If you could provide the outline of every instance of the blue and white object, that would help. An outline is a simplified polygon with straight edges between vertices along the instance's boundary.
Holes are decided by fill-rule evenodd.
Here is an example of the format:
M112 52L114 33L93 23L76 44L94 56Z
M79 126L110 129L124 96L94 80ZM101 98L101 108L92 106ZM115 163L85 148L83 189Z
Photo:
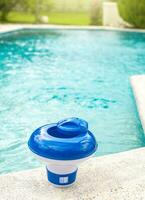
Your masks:
M88 129L88 123L82 119L76 118L70 118L62 120L56 123L45 125L35 130L32 134L28 142L28 145L31 151L42 161L46 164L46 166L48 181L57 186L68 186L74 183L76 178L77 168L78 164L87 159L95 152L98 146L94 136Z

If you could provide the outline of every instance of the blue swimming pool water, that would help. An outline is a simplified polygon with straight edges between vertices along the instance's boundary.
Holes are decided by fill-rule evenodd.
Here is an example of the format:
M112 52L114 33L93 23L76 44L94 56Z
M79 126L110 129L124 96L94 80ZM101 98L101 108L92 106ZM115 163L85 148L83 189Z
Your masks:
M131 75L145 73L145 33L93 30L31 30L24 30L3 35L0 36L0 135L0 173L6 173L10 171L15 171L23 169L32 168L41 165L31 155L27 147L27 140L32 131L37 127L47 123L55 122L65 117L76 116L86 119L89 123L90 130L95 134L100 147L95 155L101 155L108 154L145 146L145 139L139 118L137 112L129 79Z

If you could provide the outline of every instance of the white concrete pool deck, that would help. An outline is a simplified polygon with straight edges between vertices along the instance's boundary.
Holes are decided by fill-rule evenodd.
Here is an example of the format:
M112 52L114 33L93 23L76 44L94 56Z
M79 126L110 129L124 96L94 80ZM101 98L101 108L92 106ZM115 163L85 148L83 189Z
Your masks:
M95 200L145 200L145 148L141 148L129 151L121 153L104 156L90 159L79 167L78 178L76 184L69 188L62 189L60 188L55 188L48 183L46 178L45 169L42 168L18 172L0 176L0 200L50 200L48 199L56 200ZM133 76L131 80L142 124L145 131L145 75L143 76ZM69 29L73 28L78 29L82 28L106 30L115 30L145 32L145 30L127 29L123 29L103 27L64 26L46 25L0 25L0 33L3 33L23 28L65 28Z
M0 176L0 199L5 200L50 200L48 199L57 200L64 200L62 199L71 200L145 200L145 148L140 148L135 150L130 151L101 157L93 158L82 164L79 169L77 182L71 187L62 189L60 188L55 188L48 183L46 178L45 169L41 168L3 175Z

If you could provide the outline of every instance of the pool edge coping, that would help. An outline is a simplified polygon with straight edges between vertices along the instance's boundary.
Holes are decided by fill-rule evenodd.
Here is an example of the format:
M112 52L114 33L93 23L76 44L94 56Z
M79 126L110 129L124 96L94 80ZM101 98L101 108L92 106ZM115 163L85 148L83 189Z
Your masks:
M136 149L120 153L113 154L92 158L82 164L79 168L77 182L71 187L62 189L60 188L55 188L49 184L46 177L45 168L40 168L25 170L26 171L14 172L0 176L0 193L3 200L12 200L17 199L26 200L24 199L31 200L33 199L38 200L45 200L49 199L58 200L66 199L71 200L86 199L109 200L107 199L116 200L121 200L126 199L139 200L144 198L145 192L145 176L144 178L145 170L145 155L145 147Z
M30 29L53 29L62 30L60 29L69 30L95 30L114 31L131 32L145 33L145 29L128 28L117 27L101 26L83 26L67 25L51 25L53 24L47 25L34 25L26 24L28 25L20 24L15 24L17 25L11 24L7 24L3 25L0 25L0 33L6 33L16 31ZM2 27L2 31L1 29Z

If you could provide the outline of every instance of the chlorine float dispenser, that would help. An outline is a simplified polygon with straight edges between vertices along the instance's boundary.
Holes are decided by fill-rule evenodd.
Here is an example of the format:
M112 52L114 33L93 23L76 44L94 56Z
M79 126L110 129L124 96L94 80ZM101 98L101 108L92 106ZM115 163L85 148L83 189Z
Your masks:
M78 164L89 158L96 150L98 145L97 144L95 138L92 133L88 129L88 123L82 119L76 118L69 118L63 120L56 123L45 125L35 130L32 134L28 142L28 145L30 149L35 155L40 160L46 164L47 176L49 182L56 186L68 186L74 183L76 178L77 168Z

